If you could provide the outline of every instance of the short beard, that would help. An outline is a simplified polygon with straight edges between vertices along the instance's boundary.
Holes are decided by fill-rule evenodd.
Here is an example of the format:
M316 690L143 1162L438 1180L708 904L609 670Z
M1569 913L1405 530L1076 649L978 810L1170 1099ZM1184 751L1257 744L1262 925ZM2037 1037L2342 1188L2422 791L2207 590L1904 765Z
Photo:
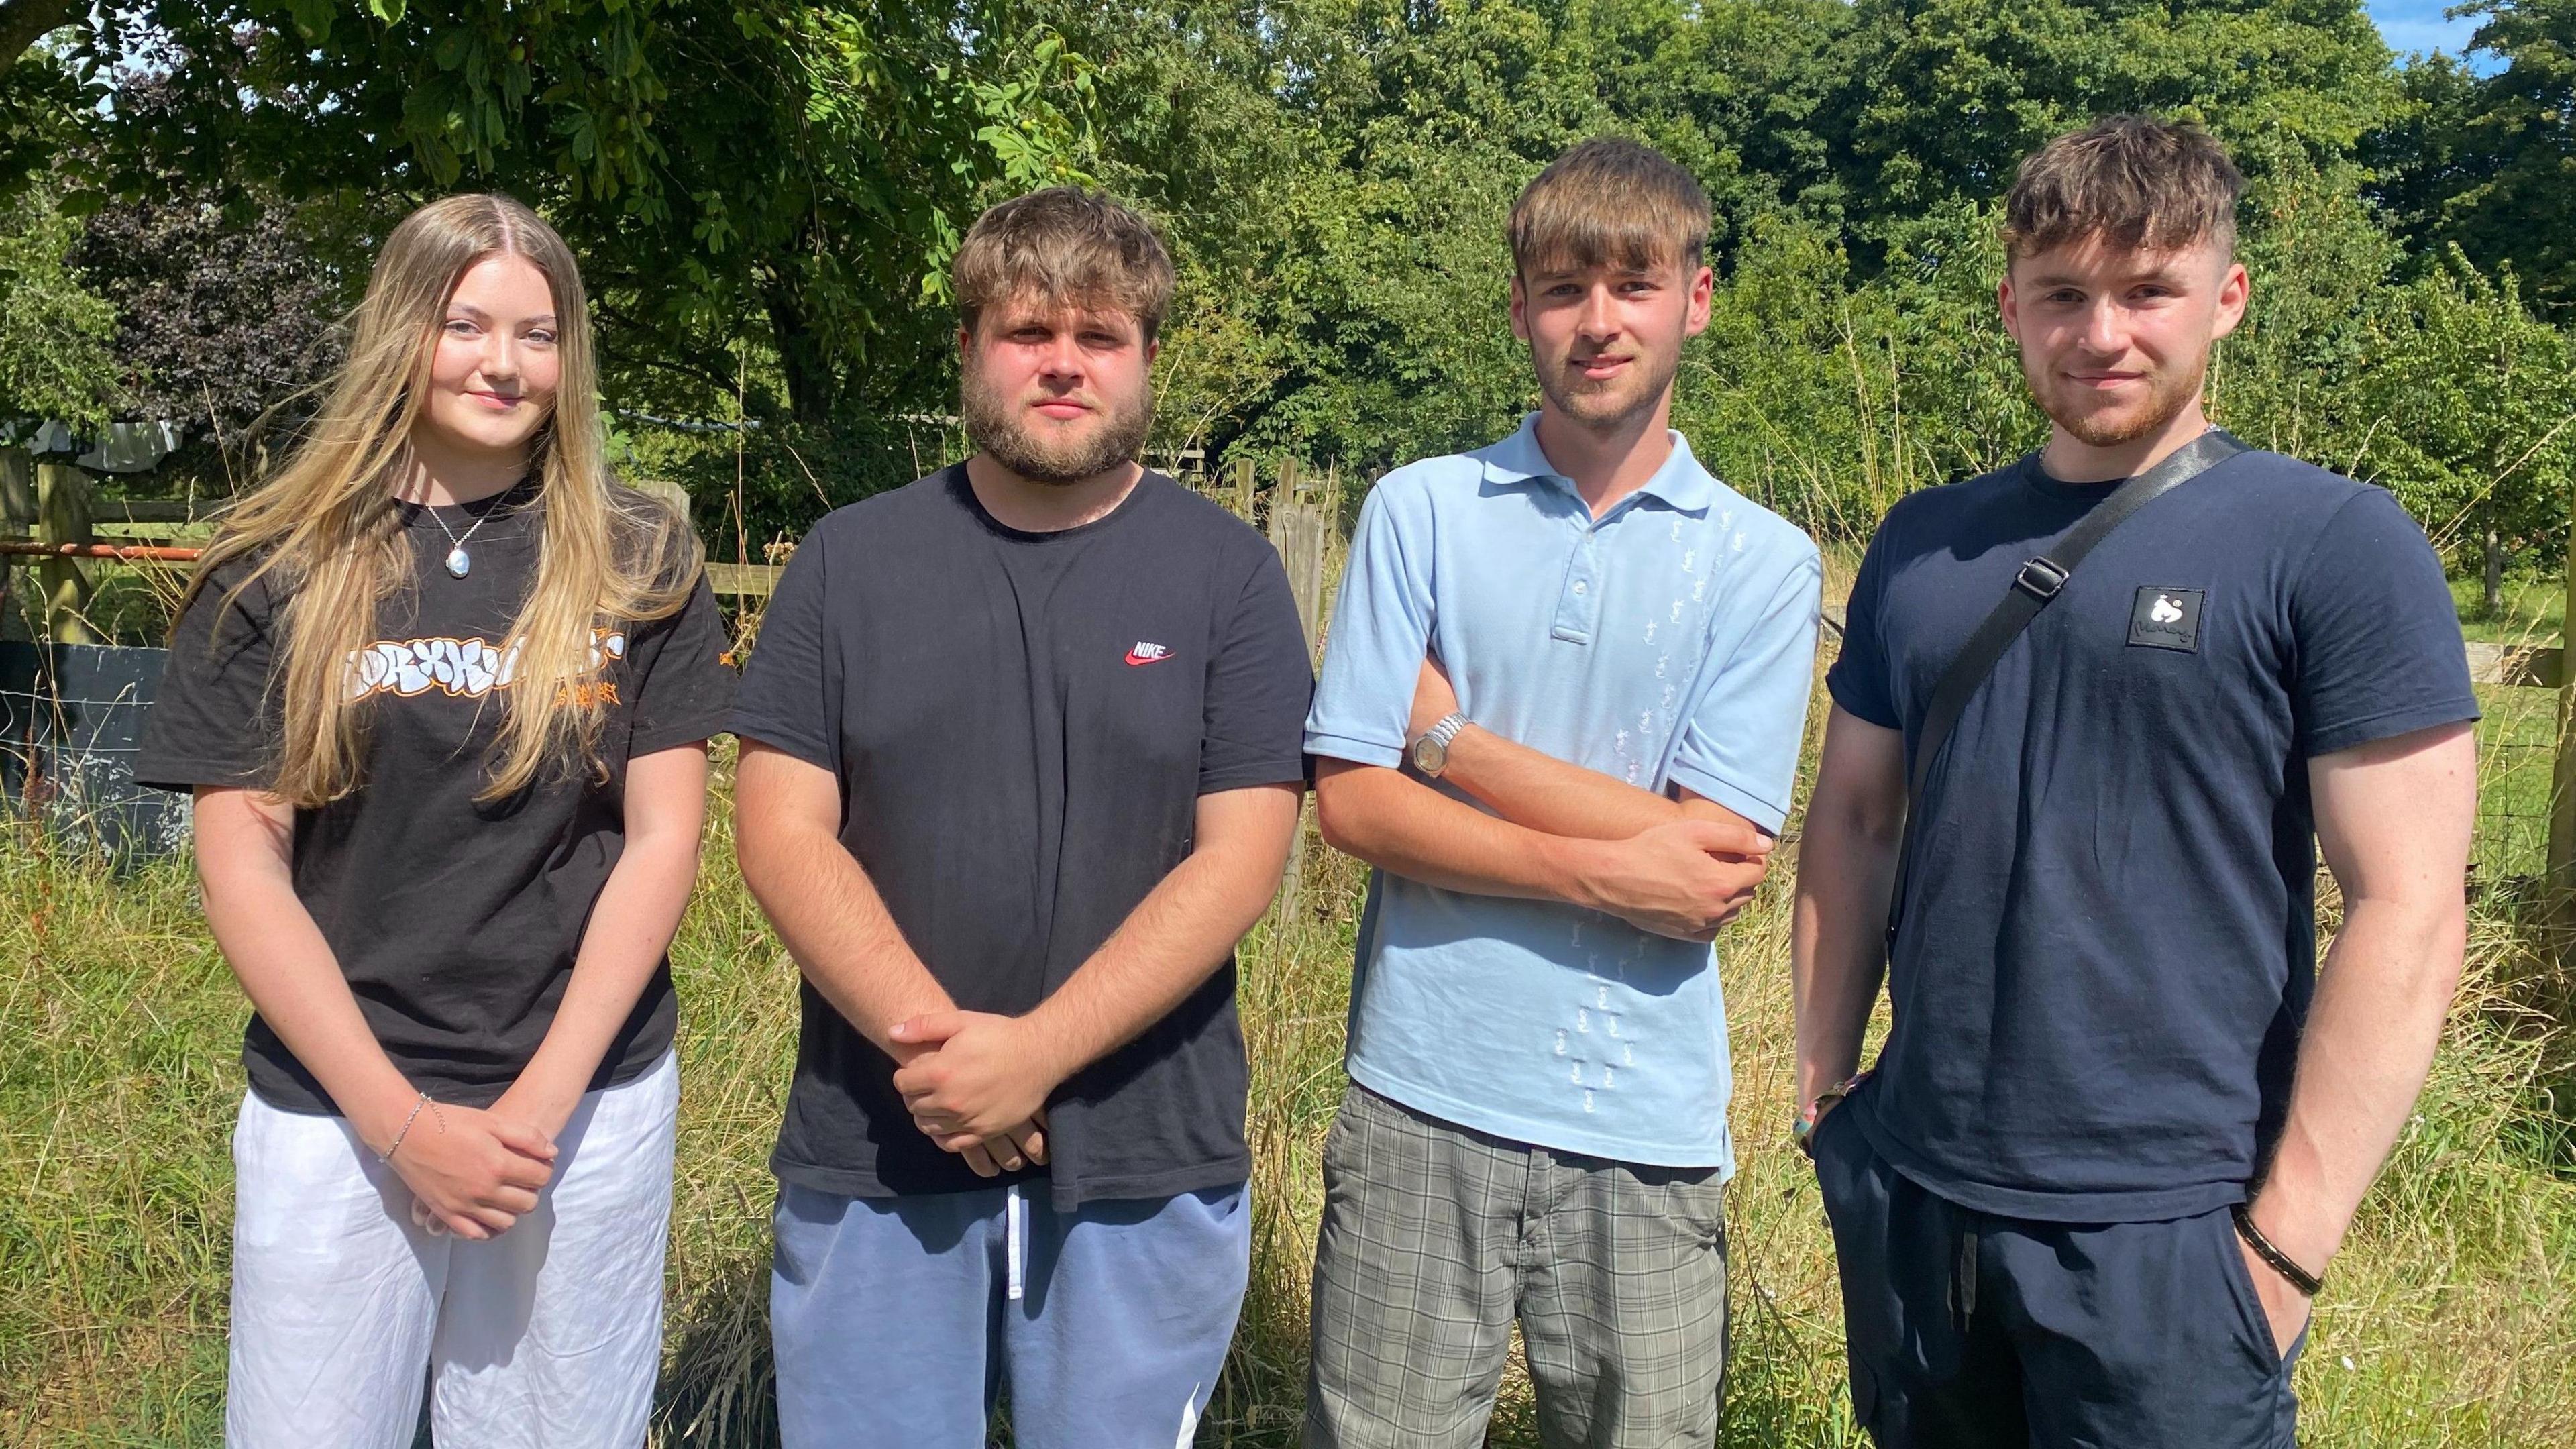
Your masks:
M1024 410L1011 399L1001 397L970 368L961 387L962 425L973 448L1010 473L1033 482L1060 486L1078 483L1137 457L1151 430L1155 403L1150 384L1126 409L1104 413L1097 426L1081 436L1058 442L1041 438L1023 423Z
M2175 378L2170 386L2152 384L2145 408L2114 422L2091 414L2060 415L2051 411L2052 421L2082 443L2095 448L2116 448L2154 434L2168 426L2201 392L2207 369L2206 357L2188 374Z
M1532 360L1544 396L1563 416L1588 429L1609 431L1642 413L1649 412L1669 389L1678 373L1679 355L1656 360L1661 366L1645 376L1645 381L1634 396L1621 401L1613 386L1592 388L1568 376L1571 363L1563 360L1551 368L1540 360L1533 349ZM1650 359L1640 355L1636 366L1650 366Z

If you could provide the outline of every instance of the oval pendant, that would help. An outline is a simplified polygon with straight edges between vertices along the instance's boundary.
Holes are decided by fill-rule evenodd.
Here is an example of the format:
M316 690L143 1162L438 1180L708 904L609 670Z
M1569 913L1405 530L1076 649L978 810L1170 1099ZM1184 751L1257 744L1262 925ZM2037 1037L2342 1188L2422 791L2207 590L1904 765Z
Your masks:
M459 579L465 578L470 570L470 558L465 548L460 545L453 548L445 560L445 567L452 576Z

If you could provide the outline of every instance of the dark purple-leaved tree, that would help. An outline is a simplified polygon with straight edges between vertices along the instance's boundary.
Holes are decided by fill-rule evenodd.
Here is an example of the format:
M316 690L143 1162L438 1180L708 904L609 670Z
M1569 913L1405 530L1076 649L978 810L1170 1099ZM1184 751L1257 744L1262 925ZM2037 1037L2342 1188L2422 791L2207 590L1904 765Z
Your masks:
M120 370L127 416L183 423L192 443L238 449L271 413L294 417L300 396L338 360L343 278L302 236L293 213L281 205L221 207L203 193L181 188L149 200L109 204L90 216L70 258L88 287L114 304L118 316L113 351Z

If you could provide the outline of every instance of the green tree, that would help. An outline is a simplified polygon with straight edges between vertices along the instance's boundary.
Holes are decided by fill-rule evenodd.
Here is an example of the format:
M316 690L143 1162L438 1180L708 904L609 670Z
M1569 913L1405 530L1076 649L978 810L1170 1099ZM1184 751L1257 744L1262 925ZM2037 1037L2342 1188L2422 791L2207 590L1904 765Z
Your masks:
M1906 492L1992 469L2045 441L2047 425L2023 388L2014 347L2000 326L1993 291L2004 261L1991 209L1952 202L1894 236L1882 271L1856 283L1847 252L1821 223L1780 214L1757 224L1728 283L1718 291L1701 357L1685 364L1675 415L1703 460L1735 486L1824 538L1863 540L1887 508Z
M2348 162L2321 169L2294 160L2255 180L2242 206L2238 252L2252 283L2245 320L2214 354L2208 387L2212 413L2221 423L2256 445L2316 461L2357 476L2368 476L2371 446L2379 433L2378 393L2366 385L2368 371L2383 357L2387 338L2374 311L2403 263L2402 248L2361 193L2362 172Z
M1059 41L980 1L831 5L762 0L700 6L659 0L541 0L509 7L375 0L362 12L320 0L169 0L130 8L100 7L77 52L93 76L152 74L165 91L167 115L131 116L111 102L98 130L119 193L138 196L169 173L216 188L274 176L291 198L341 197L381 218L459 186L502 188L542 205L580 251L606 321L613 392L641 404L707 412L739 387L776 385L787 414L809 426L833 420L852 399L915 387L945 354L920 305L985 185L1019 187L1070 174L1090 73Z
M2388 50L2356 0L1857 0L1842 91L1835 97L1837 159L1864 234L1952 197L1984 202L2002 194L2019 159L2054 135L2111 112L2141 111L2208 124L2255 174L2289 159L2320 166L2349 155L2387 114L2397 95Z
M117 394L117 367L110 349L117 319L112 305L83 287L65 260L80 234L79 223L56 210L43 190L26 192L0 210L0 424L54 418L85 429L106 423Z
M2565 333L2536 319L2524 306L2515 274L2483 275L2456 248L2441 268L2379 298L2373 323L2376 357L2362 380L2363 395L2377 425L2363 467L2396 490L2443 550L2461 562L2482 561L2487 609L2494 613L2506 560L2553 561L2564 556L2570 483L2576 481L2576 352Z
M1954 295L1973 263L1958 220L1994 202L2028 148L2107 109L2147 108L2211 123L2261 177L2324 174L2354 185L2348 157L2398 100L2389 55L2355 0L2129 0L2002 5L1995 0L1554 0L1280 0L1254 9L1142 2L1095 10L1069 3L1042 14L1100 64L1097 174L1151 203L1237 315L1281 342L1271 385L1237 410L1237 436L1248 445L1379 463L1488 438L1533 398L1524 360L1505 329L1502 217L1516 188L1568 142L1605 131L1638 135L1690 166L1712 193L1714 259L1723 278L1782 264L1763 249L1795 234L1842 259L1837 299L1899 262L1908 272L1870 306L1938 305L1918 337L1891 314L1882 407L1935 387L1958 306L1970 305L1990 345L1990 274ZM1974 436L1886 477L1938 477L2024 425L1998 425L1986 372L1974 373ZM1788 343L1755 338L1711 365L1740 399L1762 391L1743 370Z
M1159 456L1192 446L1376 467L1490 440L1536 398L1523 349L1509 337L1504 215L1517 188L1571 141L1608 132L1644 138L1694 170L1712 194L1717 320L1685 362L1677 416L1722 474L1820 531L1856 538L1898 493L2001 463L2045 435L1994 315L1995 206L2022 154L2102 112L2139 108L2206 123L2254 178L2243 221L2254 308L2212 374L2221 419L2254 440L2429 494L2414 477L2494 477L2493 459L2390 451L2416 405L2390 377L2418 375L2447 302L2407 290L2426 265L2388 226L2468 194L2483 153L2462 118L2486 82L2435 61L2399 71L2356 0L1038 0L727 1L535 0L505 8L376 0L364 12L311 0L168 0L90 14L74 57L88 77L120 76L95 127L108 181L129 198L167 174L210 184L277 174L318 234L344 234L350 271L385 220L424 195L464 185L508 188L542 204L581 250L604 319L611 402L633 411L746 424L723 434L632 431L632 462L731 495L745 548L953 451L954 325L938 283L963 219L1004 190L1087 176L1139 202L1164 226L1183 284L1163 340ZM2544 408L2538 375L2464 348L2448 377ZM2559 15L2576 0L2498 0L2497 16ZM169 117L146 115L137 67L177 97ZM2501 484L2563 487L2541 459ZM2501 328L2512 301L2470 308ZM2475 203L2504 217L2500 181Z
M2387 195L2402 219L2428 248L2454 243L2479 267L2491 271L2510 263L2528 283L2533 300L2553 312L2576 306L2576 0L2478 0L2459 11L2482 18L2470 45L2504 61L2503 68L2481 78L2448 61L2409 68L2408 87L2413 109L2398 119L2382 149L2389 176Z

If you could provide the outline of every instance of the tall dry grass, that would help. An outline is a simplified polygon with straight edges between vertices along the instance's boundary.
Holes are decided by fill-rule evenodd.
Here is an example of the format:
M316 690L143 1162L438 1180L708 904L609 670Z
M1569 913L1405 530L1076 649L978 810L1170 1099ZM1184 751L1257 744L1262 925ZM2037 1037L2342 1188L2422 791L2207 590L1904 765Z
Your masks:
M12 826L0 831L0 1443L16 1445L201 1445L219 1440L229 1192L228 1132L242 1085L235 1057L243 1005L197 914L184 862L119 879ZM2567 980L2495 904L2479 922L2471 972L2421 1109L2339 1261L2298 1378L2310 1446L2448 1445L2559 1449L2576 1435L2576 1157L2564 1108L2576 1071L2566 1050ZM789 1071L795 1012L792 969L734 873L721 790L702 887L674 948L684 1006L682 1131L658 1442L746 1447L772 1442L765 1324L769 1147ZM1306 1278L1319 1202L1319 1147L1342 1088L1339 1052L1361 872L1309 840L1302 913L1260 927L1244 945L1242 1003L1253 1068L1256 1259L1241 1329L1202 1444L1291 1445L1303 1395ZM1743 1164L1729 1202L1736 1332L1725 1445L1834 1446L1860 1443L1847 1414L1829 1239L1804 1161L1786 1146L1791 1057L1784 868L1722 947L1738 1078L1734 1120ZM1525 1378L1509 1378L1493 1442L1535 1445Z

